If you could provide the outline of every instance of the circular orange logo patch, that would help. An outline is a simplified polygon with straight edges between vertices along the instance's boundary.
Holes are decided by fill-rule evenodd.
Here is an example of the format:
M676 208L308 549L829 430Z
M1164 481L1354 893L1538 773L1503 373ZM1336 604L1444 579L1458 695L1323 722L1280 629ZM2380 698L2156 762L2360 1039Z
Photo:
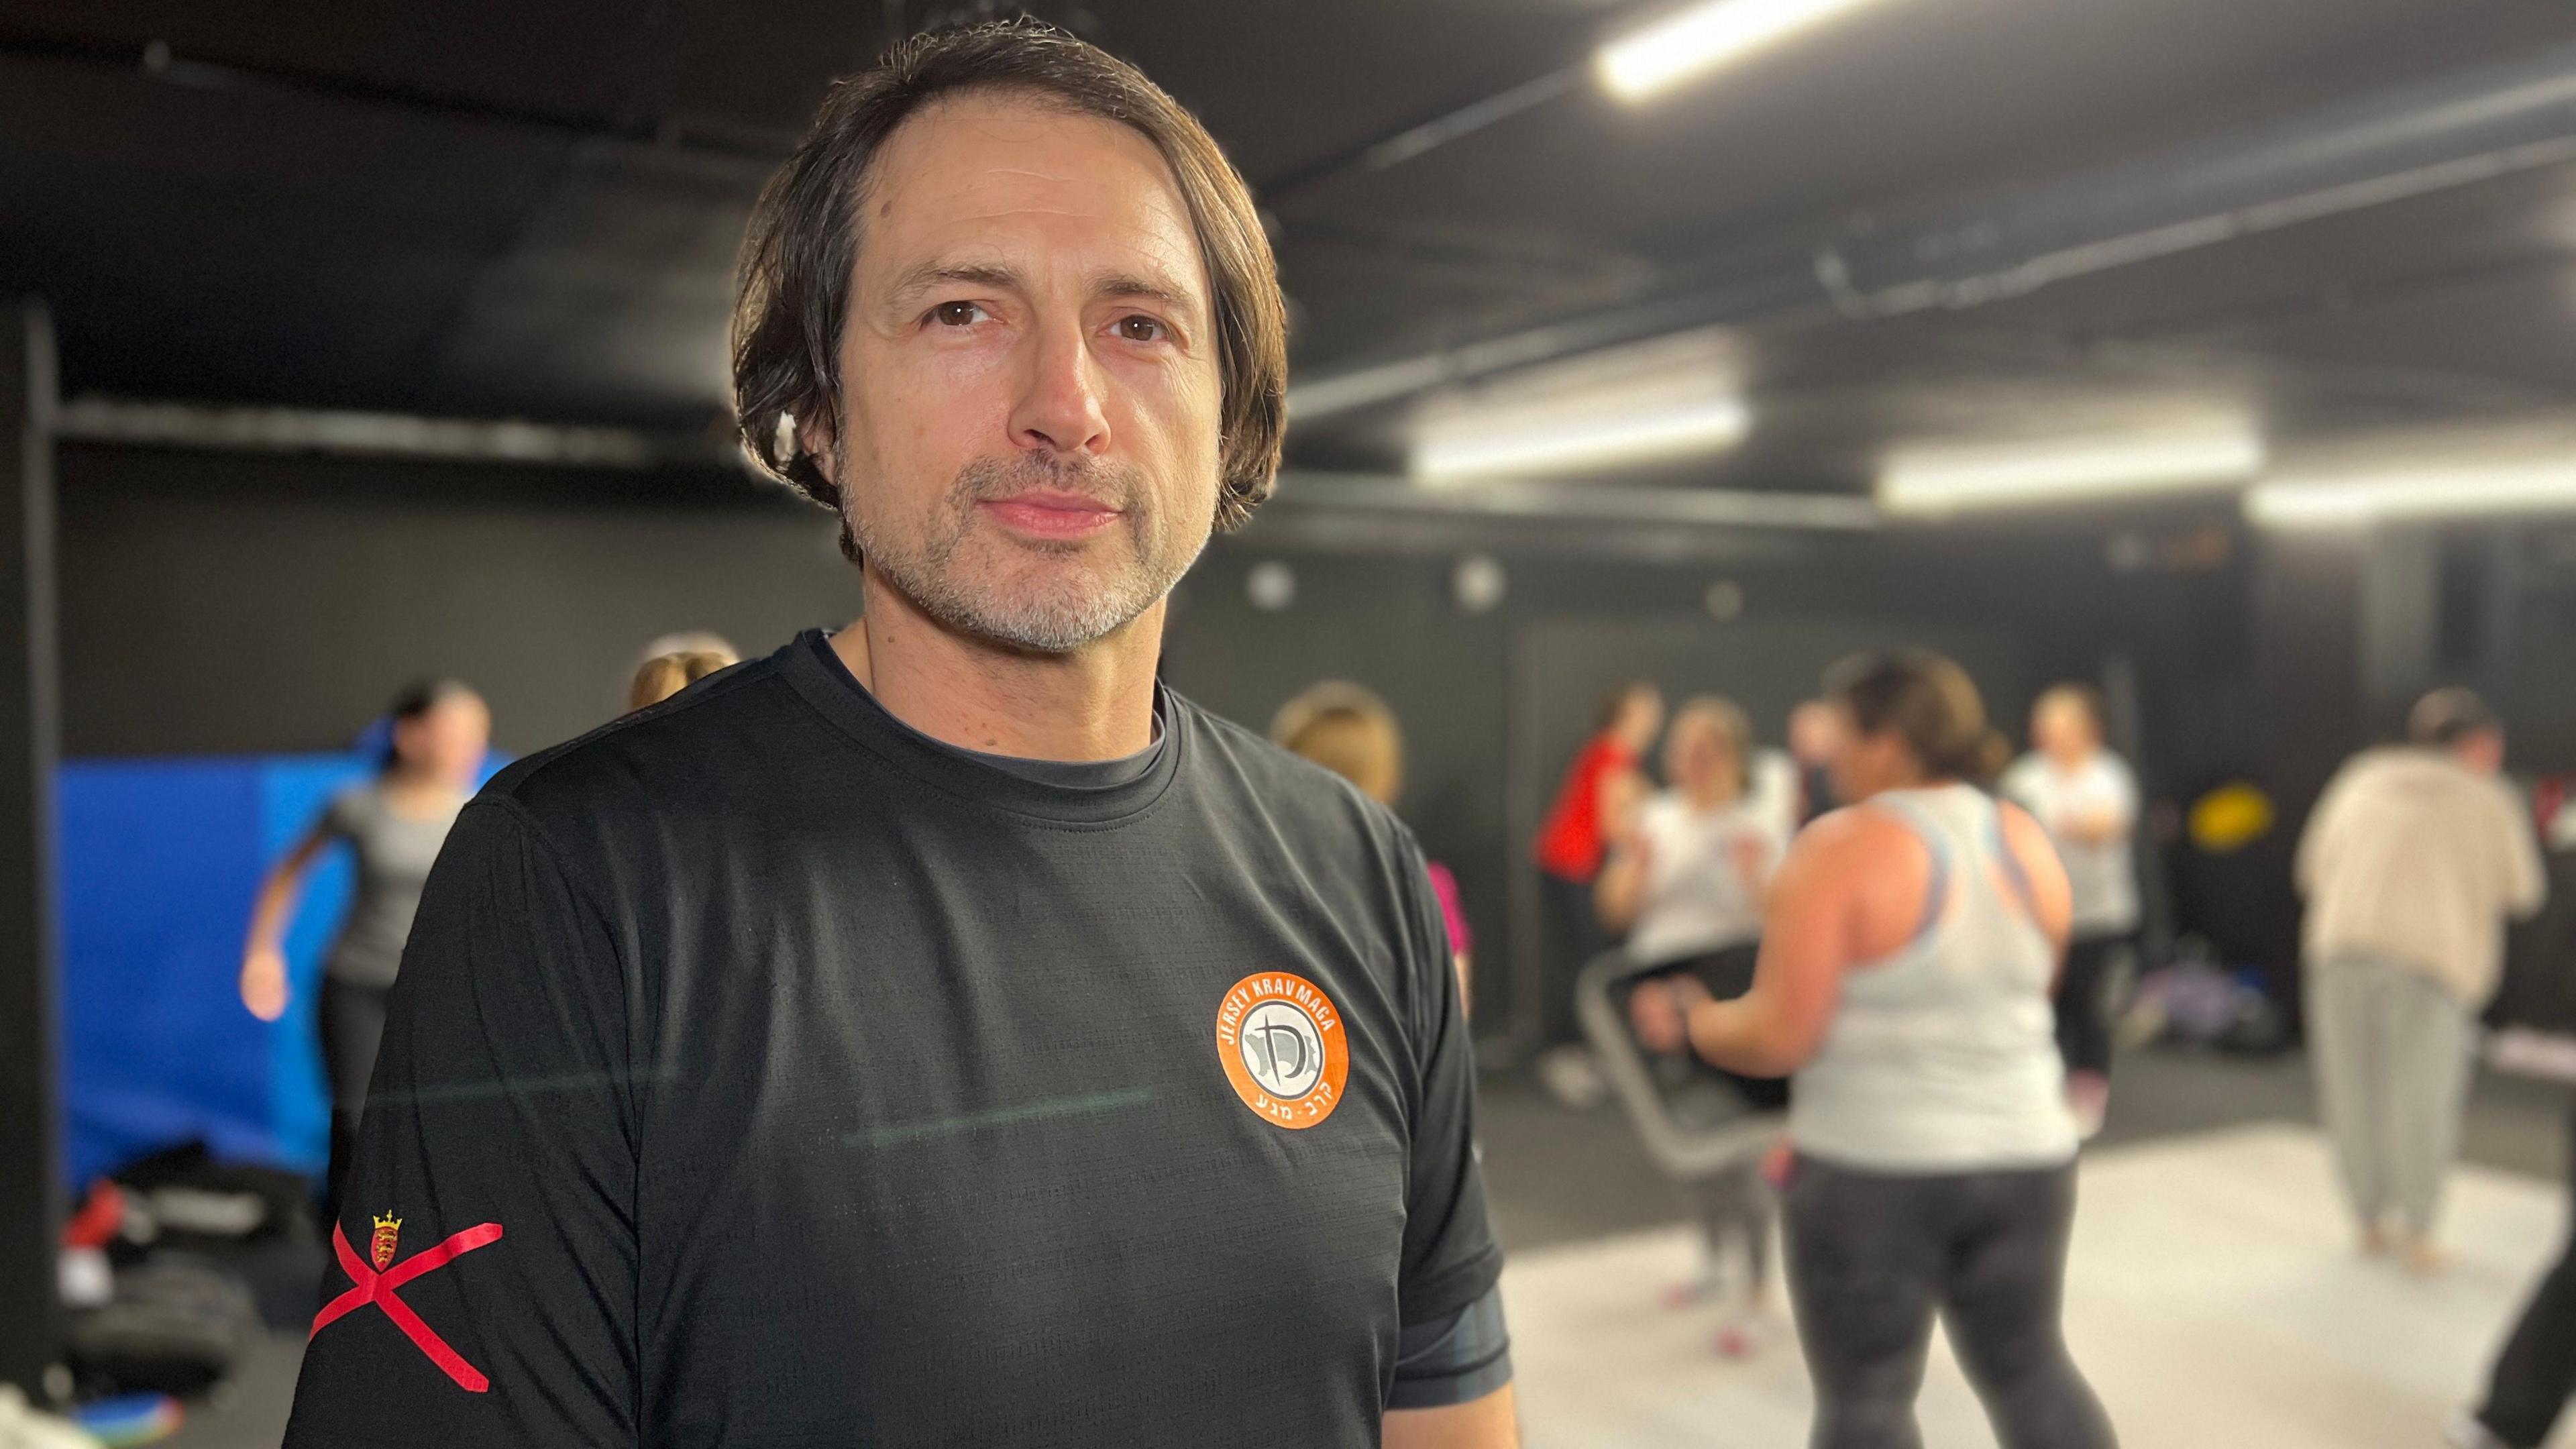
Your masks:
M1349 1065L1347 1040L1339 1010L1320 989L1300 975L1267 971L1244 977L1225 994L1216 1018L1218 1053L1229 1081L1247 1106L1280 1127L1298 1131L1317 1125L1331 1115L1341 1100Z

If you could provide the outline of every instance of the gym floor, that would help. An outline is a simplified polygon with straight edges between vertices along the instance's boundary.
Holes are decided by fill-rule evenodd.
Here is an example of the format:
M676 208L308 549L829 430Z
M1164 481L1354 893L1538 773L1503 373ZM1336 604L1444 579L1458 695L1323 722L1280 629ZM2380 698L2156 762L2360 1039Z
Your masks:
M2482 1077L2472 1099L2448 1233L2461 1261L2447 1279L2420 1285L2352 1259L2313 1119L2306 1063L2296 1055L2254 1060L2147 1050L2123 1059L2108 1127L2091 1152L2070 1289L2070 1333L2132 1445L2258 1443L2278 1448L2436 1445L2441 1416L2466 1399L2538 1264L2554 1254L2564 1227L2565 1090L2506 1078ZM1807 1412L1804 1373L1786 1340L1750 1364L1725 1365L1708 1350L1706 1324L1656 1306L1657 1290L1690 1270L1693 1248L1676 1189L1655 1173L1614 1107L1569 1111L1516 1075L1487 1080L1480 1119L1490 1189L1514 1258L1507 1281L1530 1449L1647 1449L1716 1442L1793 1443ZM193 1406L175 1449L274 1449L283 1426L301 1346L298 1318L321 1260L308 1249L258 1264L263 1299L279 1328L215 1402ZM1924 1422L1935 1446L1991 1444L1967 1387L1943 1354L1924 1393ZM2187 1417L2165 1412L2184 1383L2217 1382ZM2294 1392L2269 1393L2264 1374L2296 1368Z

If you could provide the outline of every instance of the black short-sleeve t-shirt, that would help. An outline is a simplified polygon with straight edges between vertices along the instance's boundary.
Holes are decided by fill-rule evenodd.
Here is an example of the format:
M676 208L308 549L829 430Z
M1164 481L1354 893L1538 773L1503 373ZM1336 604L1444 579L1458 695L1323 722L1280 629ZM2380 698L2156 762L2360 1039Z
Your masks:
M1455 1315L1487 1294L1500 1270L1470 1145L1473 1072L1439 910L1404 827L1342 782L1166 693L1163 745L1132 780L1076 789L993 769L910 732L870 700L815 632L663 704L503 772L464 813L430 880L399 978L287 1443L319 1446L1333 1446L1377 1443L1403 1326Z

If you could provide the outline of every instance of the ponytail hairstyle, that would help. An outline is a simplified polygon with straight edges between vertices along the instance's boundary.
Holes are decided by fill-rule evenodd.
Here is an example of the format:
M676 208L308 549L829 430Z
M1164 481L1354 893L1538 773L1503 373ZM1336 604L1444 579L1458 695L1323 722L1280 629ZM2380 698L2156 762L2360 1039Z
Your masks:
M1983 785L1999 774L2012 757L2008 741L1989 726L1982 699L1969 675L1951 659L1928 650L1906 649L1853 656L1837 664L1826 676L1827 694L1845 709L1860 736L1894 733L1904 741L1928 780L1955 779Z

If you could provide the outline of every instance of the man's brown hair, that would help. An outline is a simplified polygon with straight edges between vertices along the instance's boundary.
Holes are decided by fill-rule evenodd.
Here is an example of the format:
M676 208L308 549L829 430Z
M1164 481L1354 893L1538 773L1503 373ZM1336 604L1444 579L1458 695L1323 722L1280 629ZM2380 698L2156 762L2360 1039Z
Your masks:
M1170 168L1188 210L1210 280L1222 387L1220 485L1215 521L1222 530L1240 526L1273 489L1285 425L1286 317L1272 253L1248 188L1199 121L1131 65L1056 27L1025 19L929 32L898 43L874 69L835 83L795 154L769 183L754 210L740 267L731 336L735 408L743 442L764 470L836 513L843 503L838 483L794 437L799 426L820 419L840 438L840 348L858 245L860 208L876 155L903 121L940 97L973 91L1008 94L1131 127L1153 142Z

